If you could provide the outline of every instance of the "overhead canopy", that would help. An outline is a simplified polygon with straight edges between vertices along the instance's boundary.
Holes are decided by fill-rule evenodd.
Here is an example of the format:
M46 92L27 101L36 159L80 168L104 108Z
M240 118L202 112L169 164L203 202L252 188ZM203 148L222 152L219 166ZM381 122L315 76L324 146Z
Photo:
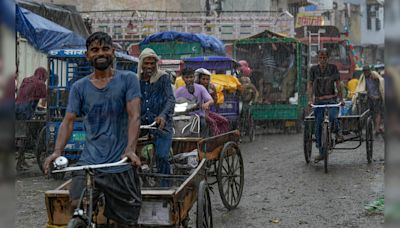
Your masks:
M21 7L30 11L45 18L58 24L72 31L77 33L86 39L90 35L86 28L84 21L79 13L76 9L75 6L54 4L50 3L41 3L35 2L31 0L17 0L17 4Z
M79 35L61 26L38 15L33 13L30 11L20 7L17 4L16 9L16 31L29 41L29 43L39 50L47 54L50 50L64 48L81 47L85 47L85 40Z
M226 57L216 56L199 56L201 57L196 57L188 58L184 59L185 67L191 69L195 70L199 68L205 68L209 70L232 70L238 67L239 65L234 59Z
M219 54L223 54L224 56L225 52L224 43L216 37L207 35L205 34L191 33L171 31L166 31L168 32L162 32L156 33L145 38L140 44L140 45L144 45L153 42L177 41L190 42L197 42L201 44L201 46L205 49L209 49Z
M282 34L273 32L269 30L264 30L264 31L249 37L250 39L261 38L285 38L288 37Z

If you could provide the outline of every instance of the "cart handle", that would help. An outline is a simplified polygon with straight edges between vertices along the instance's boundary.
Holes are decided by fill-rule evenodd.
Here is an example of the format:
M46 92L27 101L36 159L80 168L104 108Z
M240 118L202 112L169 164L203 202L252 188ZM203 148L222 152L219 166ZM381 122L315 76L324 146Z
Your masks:
M101 164L91 165L87 165L71 167L67 167L63 169L57 170L53 170L52 173L56 173L67 172L83 170L90 169L96 169L112 167L119 166L127 165L131 164L127 162L128 158L126 157L117 162Z
M156 124L157 124L154 120L154 122L148 125L140 125L140 129L157 129Z
M341 105L341 103L337 103L339 104L333 104L317 105L311 104L311 107L316 108L329 108L340 107Z

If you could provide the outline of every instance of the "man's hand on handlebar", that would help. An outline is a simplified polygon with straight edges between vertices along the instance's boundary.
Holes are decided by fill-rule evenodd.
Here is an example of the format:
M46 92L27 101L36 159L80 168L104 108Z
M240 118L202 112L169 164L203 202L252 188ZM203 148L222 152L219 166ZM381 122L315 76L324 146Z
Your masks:
M125 152L121 158L123 159L124 157L128 157L129 160L133 166L139 167L141 166L141 162L140 159L132 149L128 148L125 151Z
M160 130L163 130L165 126L166 121L165 120L163 117L159 116L155 118L155 121L159 127Z
M206 103L202 104L202 109L205 110L209 110L209 103Z
M43 169L45 174L47 175L50 167L50 165L54 160L60 156L61 156L61 151L57 150L59 151L54 151L51 155L47 157L43 165Z

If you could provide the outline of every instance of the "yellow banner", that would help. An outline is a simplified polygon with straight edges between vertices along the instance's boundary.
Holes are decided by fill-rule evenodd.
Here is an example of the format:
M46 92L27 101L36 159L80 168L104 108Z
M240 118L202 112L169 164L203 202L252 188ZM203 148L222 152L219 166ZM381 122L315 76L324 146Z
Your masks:
M324 18L321 16L317 16L302 12L300 12L299 14L298 12L296 19L296 23L295 27L308 26L313 26L311 25L318 26L324 25Z

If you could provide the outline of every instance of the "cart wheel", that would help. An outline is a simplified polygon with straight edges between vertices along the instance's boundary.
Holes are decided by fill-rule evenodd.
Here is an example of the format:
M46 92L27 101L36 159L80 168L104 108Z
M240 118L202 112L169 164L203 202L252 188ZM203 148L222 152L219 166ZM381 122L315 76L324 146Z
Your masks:
M198 195L197 204L197 216L196 223L198 228L213 228L212 212L210 195L207 183L204 180L200 182Z
M67 226L67 228L87 228L87 226L85 222L86 221L84 221L80 218L78 217L74 217L76 218L72 218L69 222Z
M326 174L328 171L328 161L330 145L330 141L329 128L327 123L323 123L322 131L321 136L321 145L324 155L324 170Z
M47 151L46 142L46 136L45 138L46 131L46 127L44 127L40 130L39 137L36 143L35 155L36 157L37 163L41 171L44 172L43 167L44 162L47 156L49 155Z
M225 207L230 210L236 208L240 201L242 194L244 183L244 169L243 160L239 149L236 143L231 141L226 143L220 155L218 168L217 173L217 177L218 187L220 194L221 199Z
M367 159L368 163L370 163L372 162L373 152L373 127L372 118L370 117L369 116L367 120L366 131L366 147Z
M40 170L44 173L43 166L44 163L46 158L50 155L49 151L47 147L46 138L46 127L43 127L40 131L38 141L37 139L36 145L35 154L38 166L39 166ZM65 173L57 173L55 174L51 173L52 167L50 167L50 176L55 179L57 180L61 180L64 179Z
M306 124L303 131L303 148L304 152L305 160L307 164L309 163L311 159L312 147L312 132L310 128L309 124Z
M251 115L249 113L249 117L248 121L249 119L248 134L247 134L249 137L249 141L252 142L255 140L256 128L254 121Z

